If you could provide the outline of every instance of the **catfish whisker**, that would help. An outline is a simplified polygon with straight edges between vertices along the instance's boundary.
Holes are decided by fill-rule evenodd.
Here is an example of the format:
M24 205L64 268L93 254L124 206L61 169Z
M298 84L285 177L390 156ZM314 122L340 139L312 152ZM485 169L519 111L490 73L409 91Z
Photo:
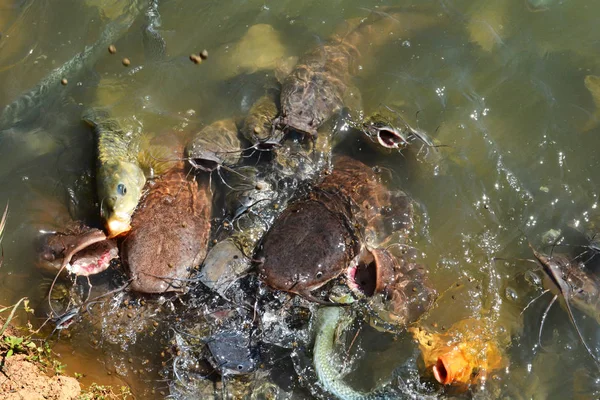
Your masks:
M212 172L214 171L211 171L209 175L209 190L211 194L211 196L214 196L214 193L212 189Z
M358 9L365 11L366 11L372 14L378 15L383 17L388 18L399 23L400 23L400 21L392 15L388 13L382 11L376 10L372 10L365 7L361 7Z
M250 178L247 176L236 171L232 168L226 165L219 166L229 172L233 173L239 176L243 179L245 180L249 180Z
M89 303L94 303L98 300L102 298L119 292L124 290L130 285L133 280L134 279L129 279L123 286L102 294L90 300Z
M538 334L538 344L540 348L544 349L544 348L541 342L542 333L544 324L548 314L552 306L557 299L559 295L554 295L554 296L550 302L546 309L542 315L542 317Z
M145 272L141 272L145 275L149 276L166 281L170 281L191 282L195 282L199 281L199 278L180 278L174 277L160 276L152 274ZM172 286L172 287L177 288L176 286Z
M223 176L222 177L221 170L220 172L222 166L221 166L216 169L217 173L219 176L223 184L226 186L230 189L235 191L237 189L235 189L227 183Z
M397 115L412 135L421 141L421 142L429 147L434 147L436 146L427 136L425 132L414 128L409 124L406 121L400 114L399 112L384 104L382 104L385 108ZM417 115L421 111L417 111Z
M183 384L184 384L183 380L179 375L177 366L178 360L181 358L177 357L173 360L173 364L172 366L173 372L177 380L178 381Z
M251 153L247 155L242 155L242 158L250 158L255 154L257 150L255 149L253 149Z
M360 326L353 338L350 344L350 345L346 351L346 356L344 360L344 365L348 363L351 351L354 344L359 335L362 330L362 326Z
M544 295L549 292L550 292L550 289L545 289L541 294L537 296L529 302L528 303L523 309L520 313L520 315L523 315L526 310L536 301Z

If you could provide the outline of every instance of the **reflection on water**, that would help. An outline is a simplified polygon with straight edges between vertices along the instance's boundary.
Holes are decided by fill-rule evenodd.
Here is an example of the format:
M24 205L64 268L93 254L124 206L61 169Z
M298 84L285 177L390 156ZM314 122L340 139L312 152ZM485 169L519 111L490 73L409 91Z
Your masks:
M137 129L156 135L177 131L186 136L218 119L242 116L297 56L322 43L339 26L398 6L415 9L440 18L440 25L412 38L394 38L367 61L356 80L365 114L386 105L398 111L409 124L427 132L440 146L442 169L435 169L413 153L372 156L358 141L347 144L343 151L368 158L390 169L394 182L418 201L422 215L415 244L430 270L430 277L441 297L423 323L449 326L464 318L485 318L495 330L509 337L508 364L475 388L482 397L549 398L598 398L598 370L577 339L563 309L553 306L539 335L540 321L551 295L537 301L520 313L541 292L534 264L517 260L531 257L526 240L543 246L542 235L550 229L561 230L574 245L597 227L599 119L600 27L597 23L600 3L582 1L509 1L479 2L474 0L388 1L293 1L285 0L207 1L159 0L160 26L156 27L166 42L166 60L154 60L144 46L143 15L115 42L117 54L106 52L42 106L36 119L0 133L0 205L10 201L10 212L4 242L5 262L0 273L0 304L8 304L25 295L40 303L44 277L36 270L33 246L40 227L60 227L69 215L97 223L93 178L93 142L90 131L79 120L85 106L102 105ZM0 1L0 105L7 105L101 36L103 29L123 12L124 1L92 0L81 1L5 0ZM161 369L160 349L167 344L155 338L138 345L99 346L86 329L74 329L70 338L61 338L56 347L71 371L86 373L88 382L113 383L119 375L143 398L166 391L167 383L155 373ZM410 388L424 390L417 378L417 347L404 340L380 342L376 332L366 331L358 342L364 359L350 377L366 390L401 365L399 374ZM599 348L597 322L575 313L593 349ZM189 61L188 55L208 48L209 58L198 65ZM463 291L445 292L464 281L470 283ZM431 384L426 391L451 396ZM132 60L128 68L120 64L123 56ZM574 252L574 247L559 247L555 251ZM161 340L170 334L159 329ZM493 261L498 256L510 261Z

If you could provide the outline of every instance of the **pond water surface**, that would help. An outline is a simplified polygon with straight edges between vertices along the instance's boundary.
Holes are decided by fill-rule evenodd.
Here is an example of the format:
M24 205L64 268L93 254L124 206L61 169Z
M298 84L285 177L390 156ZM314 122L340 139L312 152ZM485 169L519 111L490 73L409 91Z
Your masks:
M159 0L160 25L156 28L166 42L166 61L153 61L151 49L143 49L143 12L114 41L118 54L106 52L48 98L36 115L0 132L0 205L11 204L3 242L4 262L0 270L0 304L12 304L26 295L34 308L44 302L48 279L36 269L35 243L41 229L51 230L72 208L78 218L98 219L93 181L94 143L90 129L81 122L82 109L93 105L107 107L137 129L158 134L175 131L190 134L219 118L244 115L282 62L322 44L339 27L394 7L417 10L440 22L411 37L396 37L366 60L355 81L366 113L385 105L397 110L410 125L423 130L440 145L435 163L414 152L378 156L368 153L359 140L346 143L341 151L360 156L391 171L392 181L420 204L420 219L415 244L440 296L428 318L442 327L468 317L485 318L493 331L507 335L506 365L468 392L442 388L433 381L419 379L418 349L407 333L392 341L392 336L366 329L359 341L364 355L347 381L367 390L395 370L417 398L425 393L440 397L588 399L600 397L600 372L579 341L564 309L555 304L549 312L538 344L540 322L552 295L543 296L525 310L525 306L543 291L537 266L521 258L532 258L527 241L549 253L546 231L561 230L566 244L579 244L597 228L600 156L600 89L589 76L600 75L600 3L581 0L433 0L427 1L317 0ZM107 24L116 19L130 3L123 0L0 0L0 106L8 104L99 38ZM172 333L167 326L150 327L143 338L134 343L103 343L101 328L81 324L54 341L54 347L70 372L85 373L82 383L128 384L139 398L162 398L169 393L168 354L163 354ZM593 351L600 352L600 331L598 322L576 311L575 317ZM188 56L207 48L209 58L196 66ZM297 383L294 399L312 396ZM454 294L448 289L466 281L474 284ZM32 322L38 326L45 318L41 307ZM573 253L574 247L562 246L553 251ZM130 66L122 66L122 57L130 58Z

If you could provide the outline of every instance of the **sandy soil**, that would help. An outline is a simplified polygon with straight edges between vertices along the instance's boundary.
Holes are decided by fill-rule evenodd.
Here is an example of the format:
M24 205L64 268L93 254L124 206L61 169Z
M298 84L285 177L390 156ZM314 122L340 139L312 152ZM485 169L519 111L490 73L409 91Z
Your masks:
M0 400L63 400L76 399L81 393L81 388L79 383L75 378L63 376L56 376L50 377L45 373L34 363L26 360L26 355L19 354L3 359L0 358ZM4 333L4 335L15 335L15 333L10 327ZM0 317L0 327L4 324L4 320Z
M6 359L0 371L0 400L33 400L42 399L65 400L77 398L81 392L81 388L78 381L73 377L59 376L49 377L33 363L26 360L26 355L15 355Z

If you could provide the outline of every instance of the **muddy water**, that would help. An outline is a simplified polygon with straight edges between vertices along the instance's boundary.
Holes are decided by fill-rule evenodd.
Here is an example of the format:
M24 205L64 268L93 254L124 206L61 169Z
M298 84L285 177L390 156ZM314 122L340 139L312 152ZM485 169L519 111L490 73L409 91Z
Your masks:
M388 6L418 6L418 10L440 18L440 25L416 36L394 40L368 60L357 81L366 113L384 104L397 110L410 124L425 131L441 146L434 166L424 154L374 156L352 139L341 150L384 167L394 184L407 192L419 203L421 216L414 242L430 270L436 289L443 294L428 319L443 326L467 317L487 317L510 335L509 364L476 390L479 397L548 398L598 398L600 374L580 344L563 310L555 306L549 313L539 346L537 329L549 298L544 296L521 314L526 304L541 292L530 272L536 266L515 259L529 256L526 240L542 246L542 234L553 228L580 239L575 229L591 225L598 218L600 117L584 77L600 74L600 29L597 20L600 4L581 0L559 1L498 0L490 3L471 0L417 1L293 1L283 0L209 1L159 0L160 31L167 44L167 59L156 63L143 48L140 18L116 43L118 54L106 54L76 81L69 82L32 122L0 134L0 204L11 203L4 243L5 262L0 271L0 304L9 304L27 295L35 306L43 298L43 276L36 270L33 244L39 230L60 225L72 191L78 213L92 219L95 208L92 187L93 143L89 130L80 123L81 110L88 105L105 105L148 132L193 131L217 119L242 115L262 93L280 60L319 45L344 21L365 17ZM104 0L0 0L0 105L4 106L97 39L104 26L119 14L125 2ZM168 384L157 373L168 330L156 330L156 338L147 338L146 345L99 346L91 330L75 328L67 338L64 334L55 346L70 371L87 374L84 383L128 383L141 398L161 397ZM367 331L360 339L360 347L369 355L352 376L357 387L369 388L400 365L400 377L417 388L416 348L409 339L382 341L378 333ZM594 350L600 345L597 324L576 314ZM210 57L199 66L189 62L188 55L207 48ZM469 281L465 290L450 295L446 289ZM132 60L127 68L120 63L123 56ZM495 256L509 258L509 262L492 261ZM453 392L438 392L439 397L455 396ZM264 24L247 35L250 27Z

